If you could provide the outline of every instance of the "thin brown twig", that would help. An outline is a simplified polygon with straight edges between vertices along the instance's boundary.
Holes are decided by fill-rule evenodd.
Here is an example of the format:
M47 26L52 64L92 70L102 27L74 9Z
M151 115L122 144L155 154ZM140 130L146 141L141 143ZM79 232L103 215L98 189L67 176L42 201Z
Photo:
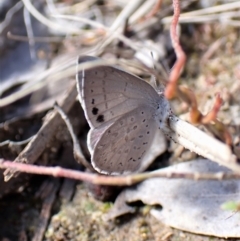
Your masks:
M81 164L86 168L87 168L91 171L95 172L95 171L91 165L85 158L83 154L80 146L71 124L70 121L67 116L62 109L56 102L54 105L54 107L60 115L64 121L67 127L72 139L73 143L73 150L74 158Z
M178 80L186 61L186 56L182 49L182 48L179 42L179 38L177 34L177 26L180 14L180 7L179 0L173 0L174 15L172 21L170 31L172 44L176 54L177 59L170 73L168 85L166 87L165 91L165 95L167 99L170 99L174 97L176 93L177 83Z
M211 173L202 173L194 172L196 173L182 172L168 172L170 171L162 172L149 172L134 174L126 176L109 176L89 173L67 169L59 167L52 167L38 166L30 164L26 164L13 162L0 159L0 169L5 169L7 168L16 171L40 175L47 175L57 177L64 177L89 182L95 184L103 185L122 186L126 185L129 186L143 181L150 178L161 178L178 179L205 180L221 180L236 179L240 179L240 173L227 173L223 172Z
M37 36L31 37L20 35L13 34L10 32L8 32L7 35L8 38L14 40L26 42L30 42L28 41L33 40L36 42L48 42L46 43L53 42L62 42L65 37L60 37L62 36L58 37L52 36L38 37ZM72 38L74 37L72 36L71 36Z
M59 180L54 180L54 181L50 183L50 189L44 199L42 206L41 212L39 216L38 225L35 230L34 235L31 240L34 241L42 241L50 218L53 205L56 198L56 195L59 188Z
M222 98L221 98L219 93L217 93L214 105L212 109L209 113L202 117L201 123L206 124L206 123L210 123L211 121L215 121L218 113L221 107L223 102Z

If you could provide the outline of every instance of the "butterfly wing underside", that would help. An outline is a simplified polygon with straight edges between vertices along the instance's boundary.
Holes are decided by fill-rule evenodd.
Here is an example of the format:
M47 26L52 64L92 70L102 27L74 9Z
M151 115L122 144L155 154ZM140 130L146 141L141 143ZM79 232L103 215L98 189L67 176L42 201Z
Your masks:
M92 158L92 164L97 171L106 174L110 174L114 175L142 171L144 165L144 159L152 143L158 129L157 123L154 119L154 113L159 101L159 97L155 90L151 86L141 79L116 68L107 66L102 66L84 70L78 70L77 81L77 86L79 94L79 98L84 110L87 119L91 128L88 137L88 145ZM78 63L95 60L95 57L80 57Z
M80 101L91 128L96 128L100 126L103 126L117 119L123 115L135 109L140 105L152 105L156 103L151 100L157 100L160 98L152 86L151 86L141 79L116 68L107 66L100 66L92 69L82 70L78 70L77 83ZM79 63L94 60L97 58L87 56L79 58Z
M94 151L92 154L92 163L95 169L102 173L107 174L115 175L141 171L145 165L144 160L145 157L152 144L155 135L158 130L157 124L152 117L152 111L146 106L142 106L126 114L109 126L104 130L96 128L90 131L88 138L88 142L92 144Z

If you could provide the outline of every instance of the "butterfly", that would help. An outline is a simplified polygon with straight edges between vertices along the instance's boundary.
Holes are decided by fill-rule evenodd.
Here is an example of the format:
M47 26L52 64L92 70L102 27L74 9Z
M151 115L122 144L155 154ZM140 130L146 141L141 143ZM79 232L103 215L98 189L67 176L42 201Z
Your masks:
M78 69L76 75L78 95L81 104L90 127L87 140L88 147L91 155L91 162L94 168L99 172L104 174L117 175L138 172L142 171L146 167L145 160L147 155L155 137L159 130L165 128L171 110L168 102L165 98L163 93L159 93L149 84L142 79L134 75L128 73L116 67L108 66L99 66L88 69ZM78 64L96 60L96 57L86 56L78 58Z

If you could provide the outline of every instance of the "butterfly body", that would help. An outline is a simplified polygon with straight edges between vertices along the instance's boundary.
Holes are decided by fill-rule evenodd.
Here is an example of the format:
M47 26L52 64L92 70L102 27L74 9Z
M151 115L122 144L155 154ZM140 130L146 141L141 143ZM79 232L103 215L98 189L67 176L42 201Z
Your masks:
M143 80L136 76L132 75L117 68L108 66L99 66L91 69L83 70L78 70L77 79L77 86L79 94L79 98L91 129L88 135L88 145L92 158L92 165L100 173L116 175L142 171L144 167L144 159L154 140L157 131L166 125L170 110L168 102L161 93L160 96L154 88ZM78 63L95 60L96 58L88 56L80 57Z

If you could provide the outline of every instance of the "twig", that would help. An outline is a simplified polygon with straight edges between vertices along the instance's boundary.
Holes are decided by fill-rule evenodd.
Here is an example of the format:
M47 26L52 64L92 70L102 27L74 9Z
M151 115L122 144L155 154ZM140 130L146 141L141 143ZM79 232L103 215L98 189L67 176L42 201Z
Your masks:
M24 7L23 11L24 21L27 33L27 35L29 39L29 45L30 51L30 55L33 60L36 59L35 43L33 30L32 28L31 17L29 11Z
M98 46L99 50L98 54L102 53L102 52L106 46L110 44L116 37L116 35L119 35L122 30L121 28L120 30L121 25L123 27L127 19L129 19L130 16L139 6L144 1L140 0L131 0L133 1L129 1L129 2L126 6L121 12L110 27L109 29L110 31L108 34L104 39ZM113 35L112 33L113 31Z
M119 32L110 30L110 28L108 28L102 24L92 20L80 17L73 16L67 15L54 15L53 17L66 19L78 21L86 23L96 28L98 28L102 29L108 33L113 39L116 38L123 42L126 45L137 52L141 52L145 59L146 59L150 62L152 62L152 59L150 55L144 51L145 47L141 42L132 41L132 40L126 37L122 34ZM157 69L163 69L162 67L159 63L155 62ZM167 76L162 70L162 74L164 74L163 78L167 78ZM96 49L99 49L99 46L97 46ZM104 45L100 46L102 47L106 46Z
M202 15L212 14L218 12L223 12L235 9L240 8L240 2L231 2L233 3L228 3L215 6L207 8L189 12L181 14L180 18L179 19L179 23L181 23L187 20L189 24L189 22L196 21L197 18ZM172 19L172 15L171 17L167 17L162 19L162 23L167 24L165 23L170 23ZM191 16L191 20L190 18Z
M63 202L69 202L73 196L75 191L75 188L76 180L71 179L67 178L64 178L63 182L59 191L58 197L59 196Z
M61 24L57 24L51 21L41 14L34 6L31 2L30 0L22 0L27 10L39 21L43 24L52 29L54 29L60 32L61 33L67 34L68 33L75 33L75 34L80 32L81 31L77 28L71 27L73 26L68 25L67 28L63 28Z
M65 37L59 37L61 36L57 37L52 36L48 37L46 36L44 37L45 36L40 37L34 36L33 38L24 36L22 35L17 35L13 34L10 32L8 32L7 35L8 38L11 39L15 40L20 41L28 42L34 40L34 42L44 42L48 43L51 42L62 42Z
M8 25L9 27L9 24L12 19L13 15L23 7L23 3L20 1L18 2L11 8L10 9L7 13L5 17L4 22L3 20L0 24L0 33L3 33L3 31Z
M236 17L236 18L239 17L239 11L232 11L230 12L215 14L199 16L186 16L182 18L180 17L179 23L183 23L181 24L188 23L186 24L193 23L205 23L214 22L218 21L227 24L232 21L229 19Z
M130 16L129 17L129 25L131 25L135 24L134 29L135 31L135 27L139 22L143 22L140 20L144 19L144 18L153 8L155 4L156 0L147 0L149 1L144 1L134 13Z
M207 64L209 59L210 59L213 54L218 51L218 50L221 46L222 45L227 42L227 37L223 36L225 37L222 37L213 42L209 47L202 57L200 61L201 64L204 65L202 64Z
M162 2L162 0L156 0L156 2L154 6L151 10L144 18L144 20L147 20L151 18L158 13L158 12L161 8Z
M223 102L222 98L221 98L219 93L216 94L216 99L214 105L212 109L209 113L202 117L201 123L206 124L211 122L212 121L216 120L217 115L221 107Z
M47 70L41 75L34 80L28 85L26 86L25 84L24 89L23 89L8 96L1 99L0 106L1 107L7 106L8 105L20 99L33 92L34 91L38 90L46 85L51 81L52 82L69 77L75 75L76 71L76 59L71 59L65 64L58 66L52 68ZM117 60L99 60L92 63L87 63L81 64L81 68L87 69L90 68L103 65L113 65L119 63Z
M173 0L174 15L172 21L170 32L171 36L172 44L176 54L177 59L175 64L170 73L168 85L166 86L165 93L166 98L169 99L173 98L176 93L177 83L178 80L181 73L181 71L185 64L186 58L186 56L182 49L181 44L180 46L179 39L177 33L177 26L180 13L180 9L179 0Z
M203 180L219 180L240 179L240 174L238 173L225 172L207 173L201 173L197 172L193 173L185 172L179 172L159 171L149 172L134 174L126 176L110 176L95 174L84 172L67 169L59 167L53 167L37 166L30 164L26 164L8 161L0 159L0 169L8 168L17 171L34 174L41 175L47 175L57 177L64 177L73 179L80 180L100 185L121 186L130 186L134 184L138 183L150 178L159 178L180 179Z
M120 13L117 17L113 23L110 28L111 31L116 31L119 27L124 26L126 19L128 19L136 9L140 6L143 1L144 0L131 0L133 1L129 1L128 3Z
M19 146L27 144L28 142L32 140L33 137L34 139L34 136L29 137L28 139L21 141L12 141L8 140L1 142L0 143L0 147L7 145L10 146Z
M80 146L76 136L73 130L73 128L70 122L70 121L62 109L55 103L54 107L58 112L61 116L65 123L72 138L73 142L73 148L74 158L81 164L86 168L87 168L92 171L95 172L95 171L91 165L85 158L83 154Z
M59 180L52 180L54 181L49 184L51 185L50 189L47 194L42 205L42 207L38 222L38 225L36 229L35 230L33 238L30 240L35 241L42 241L44 236L45 231L49 222L49 220L51 213L52 207L54 203L59 186Z

